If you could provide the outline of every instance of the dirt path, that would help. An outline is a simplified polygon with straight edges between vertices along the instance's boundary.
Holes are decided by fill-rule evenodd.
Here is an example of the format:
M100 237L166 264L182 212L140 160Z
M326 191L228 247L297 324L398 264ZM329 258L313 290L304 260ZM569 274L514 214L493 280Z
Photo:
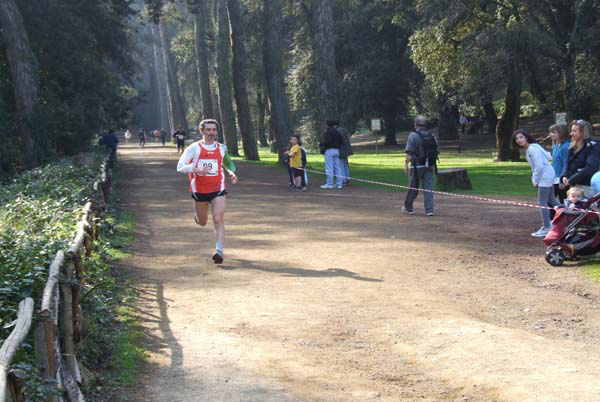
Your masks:
M258 401L386 401L600 401L600 286L584 280L578 268L552 268L543 261L543 244L528 235L539 223L538 211L437 197L435 218L424 217L421 197L415 204L417 215L409 216L400 213L402 193L352 187L339 191L317 189L323 178L312 177L308 193L289 193L284 173L271 169L240 163L240 184L229 189L225 264L219 269L209 259L215 243L212 226L202 229L195 225L185 177L175 174L177 156L173 150L149 147L142 151L132 147L119 151L124 175L121 186L124 208L135 212L137 237L133 255L122 268L132 274L140 292L140 309L153 354L131 401Z

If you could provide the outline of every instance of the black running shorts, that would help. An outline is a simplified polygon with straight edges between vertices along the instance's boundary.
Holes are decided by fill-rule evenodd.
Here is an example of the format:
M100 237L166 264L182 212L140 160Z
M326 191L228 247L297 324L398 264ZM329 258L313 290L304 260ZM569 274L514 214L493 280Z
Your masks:
M209 203L214 199L221 196L225 196L227 194L226 190L224 190L219 192L205 193L192 193L192 198L197 202L209 202Z
M293 177L302 177L304 172L303 169L299 168L290 168L292 169Z

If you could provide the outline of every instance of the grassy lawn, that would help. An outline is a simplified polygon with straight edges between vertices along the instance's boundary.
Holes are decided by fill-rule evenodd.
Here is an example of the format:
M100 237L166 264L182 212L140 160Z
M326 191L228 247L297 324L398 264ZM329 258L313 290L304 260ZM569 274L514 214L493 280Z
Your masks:
M586 261L584 268L585 275L595 281L600 282L600 261L597 259L591 259L593 260Z
M463 150L462 154L452 150L441 150L439 168L463 167L467 169L473 187L472 191L456 190L452 192L487 195L508 195L537 197L537 192L531 184L531 170L526 162L492 162L492 148L476 150ZM350 169L352 177L402 185L407 185L407 178L403 171L404 155L401 149L383 149L377 154L372 150L364 151L360 150L349 158ZM260 148L260 155L261 161L256 163L278 167L282 170L282 182L286 181L287 176L284 168L277 166L277 155L269 152L269 148ZM324 171L324 165L323 156L319 154L308 154L308 168L313 170ZM354 181L353 184L364 186L378 186ZM312 172L311 177L319 176ZM319 181L325 181L323 176ZM239 160L242 158L233 158Z

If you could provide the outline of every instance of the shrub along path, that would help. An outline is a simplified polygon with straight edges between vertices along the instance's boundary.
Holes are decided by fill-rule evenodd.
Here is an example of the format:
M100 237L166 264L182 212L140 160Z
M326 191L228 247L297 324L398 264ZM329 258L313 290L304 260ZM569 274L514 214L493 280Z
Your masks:
M150 360L141 372L140 384L125 399L143 401L414 401L600 401L600 350L600 286L584 277L579 266L552 268L544 262L542 242L528 235L539 223L538 211L437 197L437 216L425 218L420 197L413 217L400 213L402 193L350 186L341 191L318 189L323 179L313 177L307 193L289 193L281 171L238 162L240 184L229 187L225 265L217 268L209 258L215 243L211 224L203 229L195 225L185 177L175 173L177 156L173 148L122 148L119 155L123 170L122 191L124 208L135 213L137 238L132 257L124 261L122 269L131 274L139 292L140 319L148 336Z

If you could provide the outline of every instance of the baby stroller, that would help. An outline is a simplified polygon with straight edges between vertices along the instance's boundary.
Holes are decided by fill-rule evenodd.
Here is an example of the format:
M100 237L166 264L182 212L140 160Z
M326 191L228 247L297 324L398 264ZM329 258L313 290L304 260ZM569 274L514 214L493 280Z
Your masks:
M548 263L553 266L559 266L563 264L565 260L572 260L578 257L585 256L590 256L600 252L600 217L596 203L600 200L600 192L585 202L583 207L587 210L562 208L557 211L553 220L553 228L543 240L547 247L545 258Z

